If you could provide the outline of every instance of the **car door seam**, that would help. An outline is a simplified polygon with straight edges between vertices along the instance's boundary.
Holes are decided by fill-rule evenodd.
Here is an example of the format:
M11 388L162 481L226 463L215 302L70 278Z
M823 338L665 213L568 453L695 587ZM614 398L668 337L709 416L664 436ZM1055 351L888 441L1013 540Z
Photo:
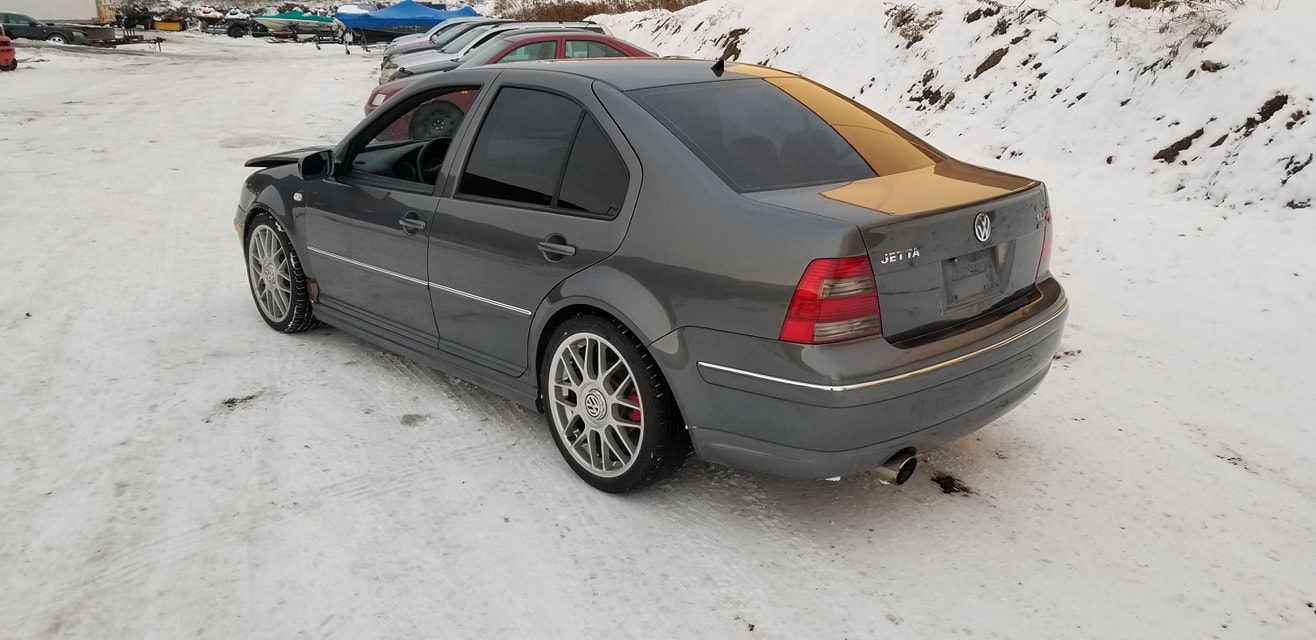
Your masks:
M528 317L533 315L531 311L470 293L436 283L430 282L428 286L435 289L480 302L504 310L513 312Z

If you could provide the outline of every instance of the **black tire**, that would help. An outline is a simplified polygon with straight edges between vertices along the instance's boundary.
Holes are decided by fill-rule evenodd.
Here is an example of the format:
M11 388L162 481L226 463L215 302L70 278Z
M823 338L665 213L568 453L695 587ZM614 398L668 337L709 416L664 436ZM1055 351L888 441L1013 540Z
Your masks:
M654 360L631 331L614 319L593 315L578 315L561 324L552 334L539 367L541 389L547 423L560 453L576 474L591 486L608 493L623 493L641 489L670 476L684 464L690 455L690 442L676 402ZM585 466L577 457L582 442L590 440L584 414L589 404L576 393L554 383L555 363L565 343L591 339L580 336L590 336L602 340L625 364L633 384L632 390L617 388L615 394L628 394L628 402L639 401L630 418L642 425L636 446L624 472L609 476L607 471ZM606 419L622 406L604 402ZM576 407L576 417L568 416L559 428L568 405ZM566 401L560 404L556 396L563 393ZM575 448L568 439L575 435ZM607 459L605 453L602 458L605 468ZM602 439L606 431L597 432ZM606 385L600 389L607 394ZM604 443L599 439L601 452ZM573 384L569 378L564 383Z
M304 272L297 255L282 227L267 213L258 213L251 221L246 230L244 241L244 262L253 299L262 318L272 329L285 333L295 333L315 328L322 325L314 316ZM253 262L253 247L258 241L276 241L278 246L272 253L269 268L259 270ZM280 296L281 305L268 299L262 300L262 294L276 278L289 290L285 300ZM270 279L257 275L258 270L264 272ZM280 251L284 260L278 262ZM266 263L258 259L260 265ZM278 294L270 292L271 297Z
M0 70L7 71L12 71L17 70L18 64L16 59L7 65L0 67Z
M231 24L227 30L227 35L232 38L240 38L246 35L246 30L241 24Z

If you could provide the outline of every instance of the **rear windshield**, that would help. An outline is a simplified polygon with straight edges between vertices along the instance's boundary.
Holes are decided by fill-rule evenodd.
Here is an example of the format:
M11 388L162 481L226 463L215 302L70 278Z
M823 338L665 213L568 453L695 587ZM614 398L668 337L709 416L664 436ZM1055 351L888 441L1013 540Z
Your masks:
M464 27L474 27L465 23L449 23L438 27L430 34L430 41L435 44L441 44L451 37L459 35Z
M445 53L457 53L463 49L478 38L492 29L494 25L481 25L468 30L446 44L440 49Z
M771 190L855 181L932 164L929 155L857 106L808 81L798 78L747 79L642 89L628 94L661 122L734 189L743 192ZM865 138L874 134L884 139L880 145L869 144Z

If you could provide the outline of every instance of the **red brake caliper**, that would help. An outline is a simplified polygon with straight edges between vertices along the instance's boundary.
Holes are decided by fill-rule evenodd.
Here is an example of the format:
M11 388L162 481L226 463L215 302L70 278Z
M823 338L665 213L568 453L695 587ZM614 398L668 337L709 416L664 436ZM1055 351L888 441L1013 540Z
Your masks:
M632 409L627 412L627 419L638 424L641 419L641 411L638 409ZM632 392L625 398L630 402L637 405L639 404L639 399L636 393Z

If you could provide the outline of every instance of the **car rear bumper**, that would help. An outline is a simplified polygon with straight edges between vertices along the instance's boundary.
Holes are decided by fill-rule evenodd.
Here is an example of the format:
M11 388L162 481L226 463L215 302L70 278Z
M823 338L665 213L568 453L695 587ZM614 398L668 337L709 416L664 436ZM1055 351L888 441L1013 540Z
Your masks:
M983 327L913 349L895 349L879 338L835 345L807 347L701 329L683 329L655 343L652 351L663 367L681 407L697 455L705 460L779 476L815 478L852 474L876 467L900 451L920 453L983 427L1025 400L1044 378L1060 340L1069 306L1058 283L1051 279L1039 287L1041 294L1036 300Z

